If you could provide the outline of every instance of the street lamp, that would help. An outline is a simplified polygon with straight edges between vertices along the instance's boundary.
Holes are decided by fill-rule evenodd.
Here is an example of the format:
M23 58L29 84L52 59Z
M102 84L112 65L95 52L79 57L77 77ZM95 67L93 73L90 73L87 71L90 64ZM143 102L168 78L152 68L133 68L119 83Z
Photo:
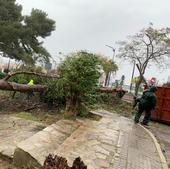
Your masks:
M115 50L117 50L113 47L108 45L104 45L112 49L113 53L113 59L112 57L114 63Z
M112 49L113 53L113 57L112 60L114 64L114 62L115 51L116 49L115 48L109 45L104 45L107 47ZM110 71L108 78L108 84L109 86L111 76L111 72Z

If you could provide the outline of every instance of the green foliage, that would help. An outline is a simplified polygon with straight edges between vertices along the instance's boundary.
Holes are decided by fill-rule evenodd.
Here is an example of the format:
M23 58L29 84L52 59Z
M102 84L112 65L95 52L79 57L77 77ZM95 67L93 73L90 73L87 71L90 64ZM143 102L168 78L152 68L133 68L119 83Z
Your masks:
M101 66L102 66L103 70L106 74L112 72L116 72L118 70L118 66L111 60L105 57L101 56L99 58Z
M77 107L78 116L82 117L86 117L90 114L89 113L87 106L86 106L82 103L80 103Z
M65 61L59 65L58 72L60 79L63 83L63 87L65 94L66 97L69 97L76 94L77 95L78 95L80 99L89 98L90 96L95 90L97 86L98 80L100 76L99 71L99 62L97 56L94 55L94 54L83 51L80 52L71 54L71 55L67 57Z
M118 71L118 66L114 63L116 62L114 62L106 57L105 57L101 55L97 56L99 57L100 64L105 74L105 86L109 85L110 81L110 77L111 73L116 73L117 69Z
M18 75L12 76L10 79L10 81L22 84L26 84L31 80L29 79L33 79L34 80L34 84L42 84L43 82L43 81L42 77L31 75L24 74L20 74ZM22 66L16 71L25 71L38 73L42 73L43 70L42 67L38 66L20 65Z
M125 95L125 91L120 90L116 93L116 97L120 99Z
M26 16L24 21L25 21L26 26L30 29L31 29L31 30L35 37L41 36L40 37L44 38L51 35L51 32L55 29L54 25L54 21L48 18L47 19L48 15L44 12L42 11L37 9L33 9L30 16Z
M0 73L0 79L3 79L5 77L5 73L1 72Z
M44 92L43 93L42 97L43 101L49 105L50 106L54 105L52 104L57 104L57 105L62 107L63 105L64 107L66 100L65 102L65 97L63 89L62 81L59 79L56 80L54 79L50 80L45 80L44 84L46 87Z
M89 53L85 51L81 51L79 52L70 54L59 66L57 71L58 77L58 78L59 79L51 81L45 83L47 87L44 95L47 101L56 102L67 104L66 100L70 100L74 98L75 100L75 105L70 106L72 107L76 106L76 112L85 114L86 106L90 105L88 104L93 104L97 99L95 98L96 90L98 82L100 76L99 69L99 61L97 56L91 53Z
M118 69L118 67L115 62L114 62L106 57L100 55L98 56L99 58L100 64L102 67L102 68L106 75L110 74L108 73L116 72Z
M100 93L99 97L99 101L102 105L103 104L113 105L113 103L119 103L120 102L120 98L116 96L111 93Z
M45 37L50 36L51 32L55 29L55 22L47 17L47 14L41 10L33 9L30 16L22 16L21 11L22 13L22 6L17 4L15 0L0 0L0 50L3 54L4 57L8 57L14 59L23 61L26 63L30 63L32 64L39 60L48 61L50 56L50 55L46 49L42 46L43 43L38 39L42 38L47 38Z

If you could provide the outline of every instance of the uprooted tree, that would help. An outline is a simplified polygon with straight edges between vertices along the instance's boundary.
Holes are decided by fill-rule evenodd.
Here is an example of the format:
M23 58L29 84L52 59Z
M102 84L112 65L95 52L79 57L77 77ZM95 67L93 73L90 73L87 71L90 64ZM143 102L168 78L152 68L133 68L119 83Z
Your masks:
M70 54L58 67L57 72L57 76L52 76L30 72L16 72L8 75L0 80L0 89L5 90L24 92L32 91L37 92L43 92L44 97L53 101L58 100L65 100L65 112L66 116L75 116L82 110L86 111L87 105L92 102L95 96L96 90L99 80L100 75L99 70L101 68L99 59L97 55L84 51L79 52ZM42 76L47 77L45 81L42 85L38 85L28 86L30 85L16 83L9 81L10 78L20 74L28 74L38 76Z
M170 28L166 28L158 29L154 28L152 24L149 27L142 30L134 36L130 36L128 40L119 42L120 47L119 50L119 57L125 59L129 60L133 64L135 60L139 73L139 79L136 85L135 92L136 96L137 95L139 87L143 80L145 81L144 76L145 73L147 68L153 63L159 66L163 66L167 65L170 54L170 36L169 38L170 32Z
M53 20L49 19L46 13L42 11L37 9L33 9L30 16L22 16L22 6L17 4L15 0L0 0L0 52L1 56L6 57L17 60L18 61L22 61L25 63L33 64L38 61L44 61L48 62L49 60L50 55L46 49L42 46L43 42L39 40L51 35L51 33L55 28L55 23Z
M47 88L45 92L46 92L45 96L52 97L57 99L58 97L63 98L64 98L66 102L65 105L65 110L66 116L76 116L83 108L85 111L87 105L93 100L96 90L100 75L99 70L99 60L97 55L85 51L81 51L79 52L70 54L58 67L57 74L58 77L57 80L47 82L49 88Z
M27 92L31 91L38 92L43 92L45 88L45 86L43 85L34 85L30 86L26 84L21 84L9 81L11 77L16 76L22 74L27 75L31 75L43 77L50 78L56 78L56 76L52 76L44 74L37 73L33 72L28 72L20 71L19 72L11 73L7 74L4 78L0 79L0 90L16 91L21 92Z

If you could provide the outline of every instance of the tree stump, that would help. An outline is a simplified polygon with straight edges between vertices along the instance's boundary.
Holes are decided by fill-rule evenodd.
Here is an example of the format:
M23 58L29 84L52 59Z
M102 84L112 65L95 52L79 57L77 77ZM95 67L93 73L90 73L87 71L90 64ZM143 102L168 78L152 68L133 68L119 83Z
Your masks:
M57 155L53 156L51 154L47 157L46 158L46 159L44 163L43 169L87 169L87 166L83 163L85 162L81 161L81 158L79 157L74 160L72 167L69 167L66 159L62 157L58 156Z

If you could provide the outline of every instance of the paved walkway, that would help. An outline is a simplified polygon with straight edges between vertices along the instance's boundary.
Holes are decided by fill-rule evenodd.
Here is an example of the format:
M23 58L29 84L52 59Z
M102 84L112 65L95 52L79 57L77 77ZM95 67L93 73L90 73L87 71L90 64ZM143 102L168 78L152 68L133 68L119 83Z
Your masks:
M149 128L150 131L153 132L156 137L161 145L162 150L163 150L166 157L167 161L169 165L170 168L170 126L163 124L155 122L152 122L150 127Z
M154 144L150 137L141 127L137 125L133 125L132 121L126 118L111 114L107 112L101 112L105 114L103 119L99 122L94 122L92 123L88 121L84 122L84 126L82 126L70 137L56 150L55 154L59 154L65 156L71 163L75 157L81 155L82 158L90 168L99 169L157 169L161 169L161 165L159 157Z
M100 121L82 120L78 120L74 122L66 120L62 120L50 126L26 140L18 144L18 148L16 152L14 157L14 161L16 165L25 165L28 167L36 168L38 166L42 166L45 158L49 153L60 155L68 159L70 165L76 157L80 156L85 163L88 167L88 169L161 169L162 166L158 152L154 144L152 139L147 132L137 125L133 124L132 120L104 111L94 112L104 117Z
M43 124L36 122L19 118L7 115L0 115L0 156L5 156L10 159L14 158L13 157L14 151L18 143L30 137L36 133L40 131L45 127Z

